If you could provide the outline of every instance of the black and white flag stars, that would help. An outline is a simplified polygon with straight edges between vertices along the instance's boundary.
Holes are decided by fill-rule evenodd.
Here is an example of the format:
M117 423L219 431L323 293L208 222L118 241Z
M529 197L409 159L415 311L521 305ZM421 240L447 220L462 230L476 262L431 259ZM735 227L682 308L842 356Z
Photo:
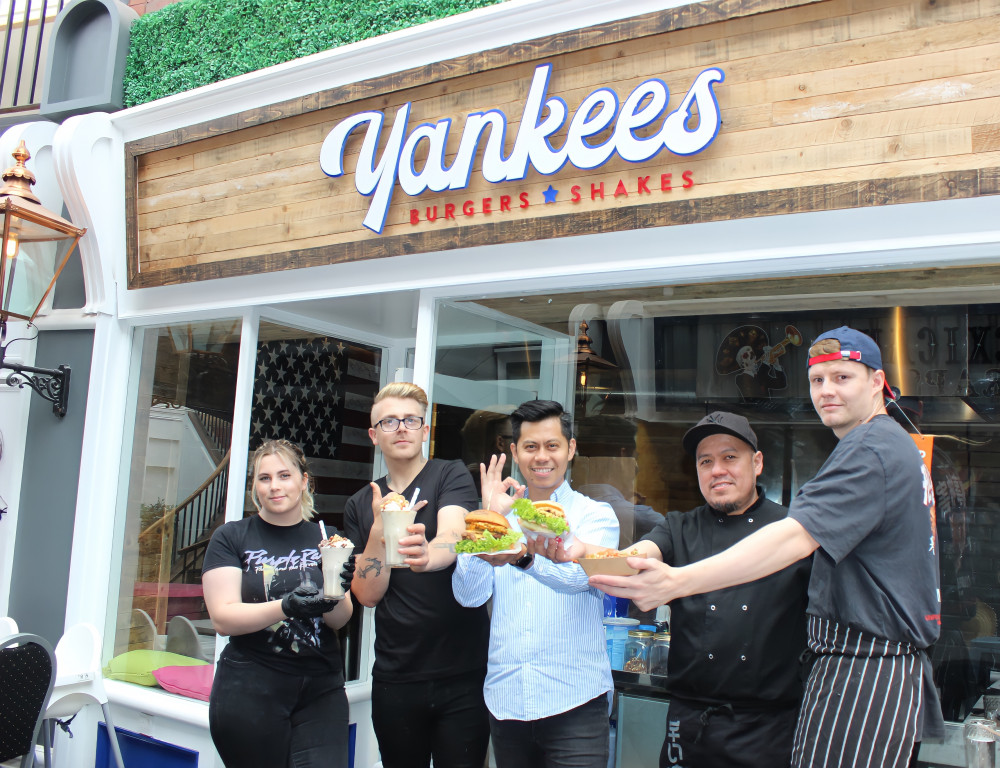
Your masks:
M336 459L342 433L348 347L341 341L327 337L310 339L267 341L258 347L257 363L251 421L251 446L256 445L265 439L284 438L300 445L308 456L325 459Z

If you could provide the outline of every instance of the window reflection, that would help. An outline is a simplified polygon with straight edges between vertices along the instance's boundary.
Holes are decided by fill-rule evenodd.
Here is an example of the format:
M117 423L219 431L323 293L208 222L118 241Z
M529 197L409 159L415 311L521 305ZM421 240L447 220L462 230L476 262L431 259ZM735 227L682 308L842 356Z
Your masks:
M138 366L134 383L135 413L131 428L132 452L125 515L125 530L114 653L140 649L166 650L209 661L214 658L215 640L202 595L200 565L211 532L224 521L239 343L239 321L231 319L206 323L181 324L136 330Z
M322 520L332 535L335 530L343 534L343 510L347 499L372 479L375 452L367 433L372 402L379 388L381 373L381 349L263 321L259 330L249 446L251 453L266 439L285 438L299 445L305 453L314 481L315 520ZM364 612L357 605L352 619L339 633L347 680L358 680L361 648L357 641ZM248 515L257 513L249 499L249 477L244 512Z
M821 425L809 399L805 354L810 341L825 330L847 324L872 336L881 345L889 383L899 389L903 399L889 411L909 429L935 435L932 474L937 494L943 606L941 640L933 650L935 674L947 720L963 720L1000 673L1000 639L996 622L1000 604L1000 320L1000 304L893 307L871 307L872 301L835 299L838 308L822 309L824 299L795 301L796 280L787 280L780 306L794 307L774 312L773 289L763 284L708 284L668 289L654 286L594 293L511 296L454 305L441 312L434 397L440 421L459 429L490 402L512 405L531 397L555 397L574 410L579 455L571 469L571 484L581 492L610 502L620 518L623 544L629 543L670 509L687 510L702 504L693 463L680 448L682 434L704 414L719 409L744 414L755 427L765 459L761 483L768 498L787 505L831 453L837 439ZM541 337L575 350L580 318L586 319L593 352L617 367L603 390L584 389L570 353L542 358L529 386L497 365L486 365L510 345L511 328L531 324ZM453 430L435 440L435 456L466 459L496 451L495 441L484 436L472 447L452 438ZM454 380L470 361L476 385L460 388ZM872 290L884 289L885 276L866 278ZM477 320L487 313L495 320L495 331ZM918 276L892 277L894 288ZM519 399L500 399L499 392L526 394ZM681 311L675 301L683 298L690 308ZM849 303L865 309L843 309Z

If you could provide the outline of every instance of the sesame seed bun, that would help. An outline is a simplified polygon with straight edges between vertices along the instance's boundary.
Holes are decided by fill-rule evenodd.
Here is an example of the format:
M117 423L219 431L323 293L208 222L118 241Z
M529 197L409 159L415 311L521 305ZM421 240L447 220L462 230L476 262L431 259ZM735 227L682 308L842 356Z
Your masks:
M489 531L500 537L509 532L510 528L509 523L503 515L488 509L480 509L468 513L465 518L466 532L470 532L477 533L485 531Z

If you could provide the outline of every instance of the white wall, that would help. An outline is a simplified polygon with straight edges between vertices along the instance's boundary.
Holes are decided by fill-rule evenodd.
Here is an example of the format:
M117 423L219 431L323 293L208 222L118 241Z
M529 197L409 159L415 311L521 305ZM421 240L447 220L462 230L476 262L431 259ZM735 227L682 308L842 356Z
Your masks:
M152 408L150 412L149 442L146 454L146 474L142 489L141 504L151 504L161 499L169 506L175 506L195 491L216 468L215 461L206 449L197 431L193 426L187 409Z

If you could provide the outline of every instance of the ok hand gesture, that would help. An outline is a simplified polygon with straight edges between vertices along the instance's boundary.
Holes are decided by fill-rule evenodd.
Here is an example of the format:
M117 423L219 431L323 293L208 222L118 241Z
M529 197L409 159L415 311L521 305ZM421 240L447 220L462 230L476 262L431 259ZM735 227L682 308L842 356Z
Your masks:
M483 507L505 515L509 512L514 500L523 497L527 487L520 484L512 477L502 478L502 471L506 461L506 454L492 456L488 467L484 464L480 464L482 496ZM512 497L507 493L512 488L516 491Z

